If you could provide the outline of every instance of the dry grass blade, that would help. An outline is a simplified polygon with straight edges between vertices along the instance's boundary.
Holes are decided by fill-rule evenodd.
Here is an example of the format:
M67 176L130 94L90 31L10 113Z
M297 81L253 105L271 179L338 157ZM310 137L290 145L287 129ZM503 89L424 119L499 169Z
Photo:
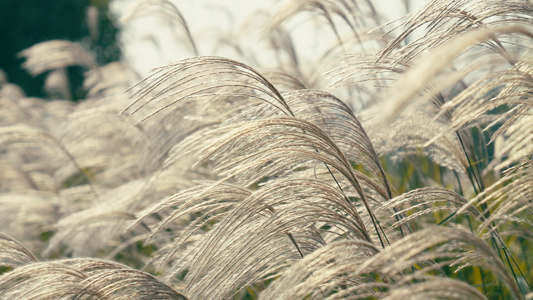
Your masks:
M104 299L110 298L117 299L188 299L148 274L114 262L95 259L65 259L54 262L35 262L18 268L0 277L0 285L1 299L31 299L35 298L44 299L91 299L95 298Z
M54 224L58 219L60 215L59 208L59 202L56 196L48 192L39 192L30 190L19 194L10 193L0 194L0 214L5 216L0 219L0 227L5 234L8 234L24 244L29 249L33 252L39 254L46 245L41 239L41 234L45 233L51 230Z
M533 39L533 33L523 27L511 25L494 28L484 28L459 36L446 44L436 49L402 76L401 80L397 81L394 85L393 89L396 95L390 95L386 97L391 104L381 117L384 123L390 123L400 111L402 111L418 92L423 88L441 71L458 55L470 47L492 38L494 35L507 34L521 34Z
M379 249L368 243L361 241L344 241L332 243L319 249L308 255L303 259L281 273L281 277L268 287L261 295L261 299L297 299L307 297L314 299L319 299L324 298L332 290L339 286L356 286L361 287L359 291L349 295L353 297L358 293L368 296L377 294L370 293L377 287L382 289L383 285L377 284L369 284L365 286L365 279L356 274L349 272L350 268L345 266L353 262L357 265L366 258L365 252L370 253L377 253ZM345 273L346 278L343 278Z
M474 207L466 205L468 201L463 197L449 190L441 188L423 188L410 191L392 199L383 205L383 209L395 208L395 215L407 215L407 217L403 217L395 223L390 225L391 230L410 222L411 228L416 228L418 224L426 222L419 220L425 216L430 215L442 210L449 211L455 215L458 211L463 212L475 218L481 216L481 212ZM433 223L439 223L436 219Z
M476 233L481 236L487 231L486 236L492 234L501 226L507 224L510 220L517 222L533 225L530 219L531 215L531 205L532 207L531 197L533 193L532 185L533 177L528 168L532 164L531 160L526 160L513 168L508 170L507 174L486 189L468 202L464 204L458 212L461 212L472 208L472 205L478 205L482 207L485 205L484 215L490 212L487 218L480 218L484 222L476 229Z
M86 72L83 85L85 90L87 90L87 98L97 98L114 95L121 95L137 78L132 70L122 63L114 62L101 67Z
M324 130L341 151L352 164L360 164L366 169L376 178L380 181L382 193L385 199L392 197L392 193L390 185L378 155L365 129L353 112L346 104L332 94L323 91L313 90L302 90L288 93L285 97L297 115L311 122Z
M287 115L293 114L279 92L266 78L252 68L242 63L229 59L218 57L201 56L182 60L172 64L154 70L150 76L135 87L140 89L133 94L136 99L121 113L134 114L148 104L152 103L163 102L161 106L142 118L141 121L145 120L152 116L181 101L191 99L213 96L227 96L243 97L256 100L264 101L273 105ZM243 88L243 92L223 92L219 94L216 91L228 87L238 91ZM226 77L228 79L220 79Z
M71 66L80 66L91 69L97 66L93 56L84 49L81 44L62 40L54 40L40 43L33 46L20 52L19 56L26 58L26 60L23 64L23 67L34 76L36 76L50 70L65 68Z
M14 267L14 266L27 264L38 261L36 257L27 249L21 244L17 241L6 234L0 233L0 264L3 266Z
M507 128L503 131L503 135L506 137L505 144L495 145L497 158L496 163L500 163L494 166L494 170L502 170L504 167L511 166L516 163L520 163L533 152L533 130L527 130L528 126L533 120L533 119L530 109L529 112L520 113L518 118L515 120L511 120L502 126ZM504 158L503 162L497 160L500 159Z
M91 256L104 249L109 246L110 242L116 240L125 227L127 222L134 219L134 213L138 202L136 200L144 187L142 181L132 181L128 183L111 190L101 195L90 208L67 215L57 221L55 225L55 234L50 240L47 248L43 254L46 257L53 253L60 247L65 247L64 252L75 257Z
M215 168L223 176L229 178L236 177L240 183L246 186L258 181L262 178L275 176L278 172L294 169L294 165L308 162L310 160L318 161L339 171L355 190L362 201L374 225L375 230L383 244L375 217L357 177L354 172L350 163L344 154L326 132L316 125L302 119L287 117L251 121L230 131L213 143L208 145L203 151L205 160L212 157L215 161ZM265 144L269 140L267 149L258 148ZM235 160L231 157L240 157Z
M24 265L9 272L0 277L0 291L1 299L27 299L33 297L40 297L44 299L67 299L72 298L72 294L76 293L75 288L78 287L78 283L87 278L85 274L75 269L58 262L43 263L42 261L30 264Z
M468 170L468 161L460 142L456 135L448 132L449 127L446 123L436 120L431 116L424 112L416 112L412 113L406 113L393 122L390 127L382 127L376 120L372 119L365 122L366 127L378 154L381 155L389 155L396 160L415 155L419 155L422 153L439 165L452 170L462 175L466 178ZM372 108L362 112L362 119L365 119L364 115L379 115ZM428 145L429 141L433 141L432 143ZM436 135L440 138L435 139ZM424 124L423 128L420 124Z
M353 203L347 202L344 195L328 184L319 181L301 180L285 180L265 187L252 193L224 184L199 189L195 188L165 200L149 211L151 213L177 206L179 208L163 220L156 230L161 231L173 221L186 214L204 212L205 216L190 224L180 235L167 256L168 261L195 234L204 237L188 257L181 254L177 264L182 267L172 273L177 274L187 270L186 280L189 284L186 293L198 297L206 297L225 298L247 284L254 282L300 256L315 250L326 242L320 235L324 235L329 239L337 239L341 237L357 240L369 240L369 236L356 208ZM219 219L219 223L206 233L201 234L201 228ZM317 223L323 224L326 230L313 227ZM218 218L209 217L211 214Z
M316 251L283 272L280 279L273 283L261 296L267 299L297 299L309 296L313 299L321 299L330 294L329 299L340 299L347 296L356 299L371 297L393 299L397 296L404 295L410 288L415 298L451 297L458 299L487 299L481 293L463 283L455 280L428 276L431 272L438 270L440 265L450 265L463 264L460 258L473 252L478 256L475 262L466 262L466 264L479 264L497 274L508 285L515 297L521 300L522 296L517 285L498 257L486 243L470 233L463 230L443 227L433 227L414 233L399 240L372 256L365 258L360 254L361 249L369 246L358 242L342 242L331 244ZM459 291L454 291L453 287L465 286ZM431 262L436 258L441 259L440 263ZM422 289L427 286L432 286L432 289ZM411 269L415 265L419 270ZM447 245L453 245L450 249Z
M509 24L529 26L531 21L531 5L520 1L509 1L503 2L495 0L483 1L460 0L460 1L435 0L427 2L425 6L417 12L410 14L401 26L402 30L399 35L377 54L382 58L391 55L402 42L408 42L403 48L400 60L404 63L412 59L424 51L433 49L447 43L455 37L484 28L494 28L501 24ZM494 35L484 43L488 48L492 49L504 57L509 63L513 64L514 60L506 49L502 40ZM412 42L410 38L413 33L423 28L424 32L423 37L417 37L415 33Z
M347 25L353 35L359 40L361 35L364 35L368 30L377 26L376 21L379 21L379 17L376 13L374 6L370 1L366 1L322 0L304 0L298 1L290 0L283 3L275 17L271 22L270 27L275 28L280 26L289 19L299 13L307 11L317 13L325 18L341 45L343 41L341 37L342 34L335 19L338 18L343 21L343 25Z
M489 144L494 141L496 137L503 134L514 142L499 150L499 160L502 154L511 153L515 158L524 156L528 153L527 144L527 137L531 132L517 130L513 123L528 122L529 115L528 111L532 105L523 96L528 93L532 74L529 59L516 63L512 68L490 74L486 77L482 78L471 85L440 107L441 110L437 116L444 115L450 116L448 129L429 140L426 144L430 144L445 133L457 131L468 126L478 119L477 123L484 127L484 131L489 131L494 127L498 128L491 137ZM488 117L486 121L481 118L484 114ZM505 113L494 113L502 109ZM524 146L527 149L519 149Z
M5 145L25 143L32 145L42 145L59 150L59 152L66 156L67 158L87 181L94 195L98 195L91 184L91 181L79 165L76 160L58 139L46 130L40 129L23 124L18 124L16 125L0 127L0 145L5 146Z
M180 10L170 1L164 0L143 0L126 16L122 18L122 22L130 22L136 18L140 18L144 16L158 16L169 22L170 28L174 30L178 25L185 31L187 39L195 56L200 54L199 53L195 42L192 36L186 21ZM180 38L177 34L176 38Z

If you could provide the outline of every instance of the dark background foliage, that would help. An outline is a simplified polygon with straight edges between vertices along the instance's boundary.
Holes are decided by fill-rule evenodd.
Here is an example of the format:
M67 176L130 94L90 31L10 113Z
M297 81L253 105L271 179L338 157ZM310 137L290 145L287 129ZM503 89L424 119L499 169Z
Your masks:
M119 29L114 21L114 17L109 12L109 0L2 0L0 4L0 53L0 68L6 72L9 81L18 85L25 91L28 96L44 97L43 85L46 74L42 74L34 78L21 68L23 59L16 56L19 52L37 43L49 40L60 39L78 41L93 51L99 64L105 64L120 59L121 55L120 45L117 40ZM84 92L81 88L83 79L83 69L79 67L71 67L69 71L73 100L84 98ZM91 39L86 21L86 9L92 5L97 7L99 12L99 33L97 39Z

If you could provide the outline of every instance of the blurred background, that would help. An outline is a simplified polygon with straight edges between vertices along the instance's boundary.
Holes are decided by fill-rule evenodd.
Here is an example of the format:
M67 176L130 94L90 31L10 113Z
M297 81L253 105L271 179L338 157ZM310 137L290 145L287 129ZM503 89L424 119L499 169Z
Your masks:
M46 74L41 74L34 77L20 67L24 60L19 54L22 50L44 41L60 39L80 42L83 46L93 52L98 63L101 65L122 59L121 45L119 39L119 27L116 17L110 11L110 0L8 0L0 2L0 56L0 67L6 74L9 82L19 85L28 96L41 97L46 96L43 88ZM82 86L84 70L80 67L69 67L68 71L71 84L72 97L76 100L84 98Z

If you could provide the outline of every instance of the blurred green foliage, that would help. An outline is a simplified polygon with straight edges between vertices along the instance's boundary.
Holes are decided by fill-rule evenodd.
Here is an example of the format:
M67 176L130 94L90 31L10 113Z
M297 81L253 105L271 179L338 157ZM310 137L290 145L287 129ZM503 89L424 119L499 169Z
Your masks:
M3 275L1 274L6 273L13 270L13 268L12 267L4 266L0 266L0 275Z
M99 64L104 64L121 59L121 51L118 39L119 29L116 24L114 18L109 11L109 0L1 0L0 5L0 68L6 72L9 81L22 87L28 96L45 97L43 86L46 73L34 78L21 68L23 60L17 56L19 52L39 42L56 39L61 39L80 42L94 52ZM84 70L79 67L69 68L69 77L74 100L82 99L85 95L82 89L83 75ZM91 39L86 19L86 9L92 5L99 10L99 33L96 38Z

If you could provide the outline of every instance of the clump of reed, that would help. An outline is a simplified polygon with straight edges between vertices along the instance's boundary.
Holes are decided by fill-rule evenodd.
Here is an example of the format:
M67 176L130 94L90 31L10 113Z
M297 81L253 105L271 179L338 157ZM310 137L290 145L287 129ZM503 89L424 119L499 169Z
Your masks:
M166 1L150 1L132 14L152 11L172 20L188 43L191 57L155 69L141 81L122 62L100 67L78 44L62 41L45 42L23 52L30 74L53 73L74 64L86 66L87 99L77 104L68 101L27 98L3 79L0 92L0 166L0 296L6 299L48 298L53 299L125 298L228 299L533 299L532 219L533 173L532 31L533 5L525 1L435 0L389 24L370 1L287 0L254 18L264 41L256 45L229 43L226 36L239 40L237 32L224 34L213 54L202 51L202 36L195 36L176 7ZM301 14L316 20L317 31L325 28L331 43L310 57L300 53L290 23ZM232 59L215 55L227 47L234 51Z

